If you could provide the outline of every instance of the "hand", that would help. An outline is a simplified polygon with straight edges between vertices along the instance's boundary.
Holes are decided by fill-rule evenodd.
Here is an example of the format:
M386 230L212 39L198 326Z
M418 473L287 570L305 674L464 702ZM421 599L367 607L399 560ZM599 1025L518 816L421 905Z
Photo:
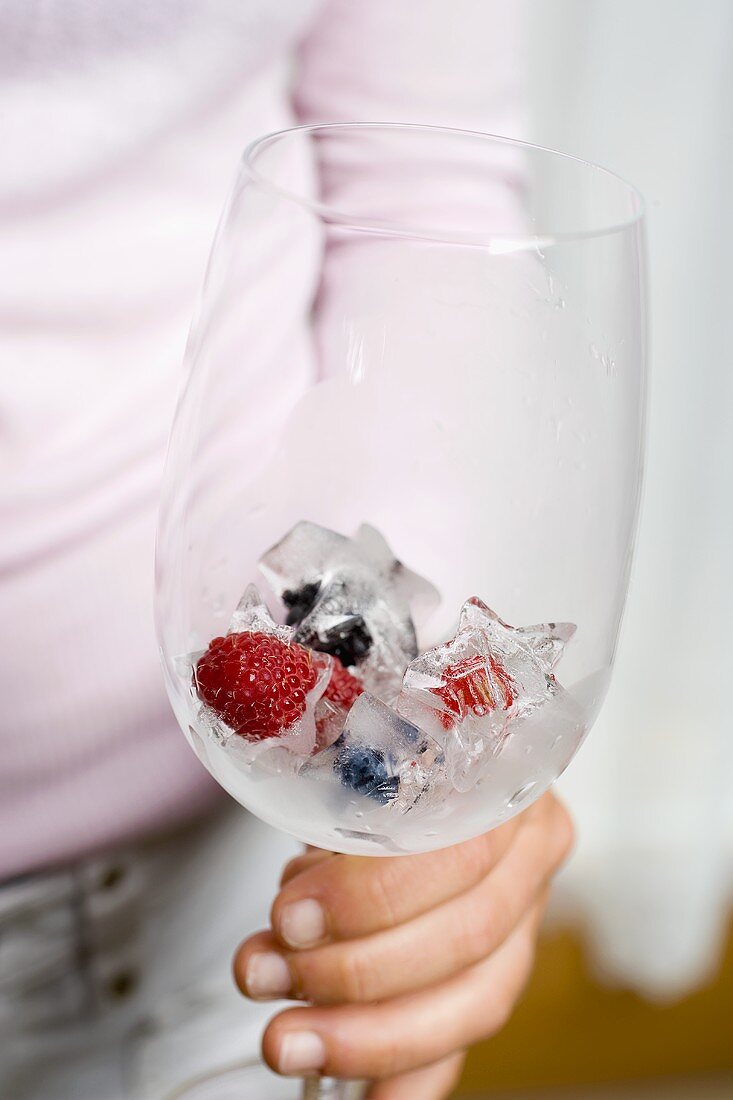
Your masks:
M235 980L244 994L258 1000L288 997L311 1004L286 1010L270 1021L263 1040L264 1059L278 1073L301 1076L316 1074L375 1081L369 1098L380 1100L439 1100L449 1094L459 1074L465 1047L499 1031L508 1018L531 971L537 933L552 877L571 849L573 829L563 804L549 793L528 810L496 830L452 848L408 857L354 857L312 850L287 864L271 914L272 930L256 933L241 945L234 960Z

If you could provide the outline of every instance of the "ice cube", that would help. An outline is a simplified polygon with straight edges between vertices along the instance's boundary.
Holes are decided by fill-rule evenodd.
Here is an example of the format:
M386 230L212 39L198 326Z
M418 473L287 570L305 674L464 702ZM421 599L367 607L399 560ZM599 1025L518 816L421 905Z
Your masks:
M196 703L196 723L199 731L218 744L225 745L236 736L235 732L209 707L199 701L195 695L195 688L193 693Z
M339 738L343 732L348 712L348 709L341 706L336 702L323 696L317 703L315 709L316 735L315 752L320 752L334 744Z
M363 524L353 539L306 521L300 522L261 558L260 569L288 608L287 622L295 627L294 639L300 643L337 656L346 667L356 667L368 690L390 699L397 694L406 665L417 655L417 644L411 608L429 610L440 600L436 588L398 561L378 530Z
M486 764L498 751L507 733L508 721L504 711L488 712L479 716L468 713L459 720L446 708L440 694L436 699L422 674L416 673L397 699L395 706L400 713L432 734L434 741L441 745L444 758L444 766L451 785L457 790L462 792L470 790L486 769ZM437 684L437 676L429 682Z
M561 690L552 672L575 628L572 624L547 624L515 629L475 596L462 607L457 633L451 640L422 654L410 664L405 674L402 690L395 705L398 712L430 733L444 745L449 776L458 790L468 790L486 769L486 764L499 750L510 730L512 721L526 717Z
M334 747L333 768L344 785L382 805L389 804L399 812L408 812L435 786L439 784L444 773L444 757L442 749L428 734L370 693L364 692L350 709L342 736Z
M286 642L291 642L294 630L291 626L277 624L273 619L257 588L254 584L249 584L241 598L233 614L228 627L227 634L246 632L260 632L276 636Z
M525 627L513 627L503 621L496 613L477 597L472 597L463 605L459 622L459 630L475 627L487 634L503 652L512 653L520 650L530 652L547 674L551 673L561 658L566 644L574 635L577 629L576 624L551 622Z

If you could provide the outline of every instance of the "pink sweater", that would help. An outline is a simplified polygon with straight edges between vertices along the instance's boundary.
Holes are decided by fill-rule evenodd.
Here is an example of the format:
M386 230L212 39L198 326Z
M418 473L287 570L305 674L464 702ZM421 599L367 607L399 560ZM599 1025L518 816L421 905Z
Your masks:
M239 154L251 137L305 120L366 120L433 122L501 133L517 134L517 3L504 0L246 0L155 0L99 4L94 0L7 1L0 17L0 145L5 153L0 181L0 544L0 878L65 860L173 824L204 809L217 793L176 727L163 690L152 625L152 557L159 480L186 332L217 218ZM286 326L287 298L273 296L271 307Z

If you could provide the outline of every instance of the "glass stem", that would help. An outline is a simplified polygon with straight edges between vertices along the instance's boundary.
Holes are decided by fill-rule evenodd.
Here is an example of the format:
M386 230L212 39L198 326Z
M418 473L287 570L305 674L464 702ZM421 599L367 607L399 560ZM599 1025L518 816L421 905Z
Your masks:
M368 1082L355 1080L334 1081L333 1079L309 1078L303 1080L301 1100L362 1100L365 1096Z

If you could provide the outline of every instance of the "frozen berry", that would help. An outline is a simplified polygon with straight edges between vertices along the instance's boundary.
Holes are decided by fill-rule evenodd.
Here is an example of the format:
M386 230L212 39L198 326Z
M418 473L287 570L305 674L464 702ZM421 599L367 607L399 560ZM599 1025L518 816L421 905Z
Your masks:
M282 593L282 599L288 609L286 620L287 625L298 625L313 607L320 591L320 583L310 582L305 584L299 589L292 590L288 589Z
M470 714L480 716L497 709L509 710L516 698L516 693L512 679L502 665L492 655L487 659L479 653L443 670L443 685L431 690L441 699L444 709L442 720L444 726L449 729L456 721L460 721Z
M333 766L335 771L339 774L342 784L360 794L367 795L383 805L395 798L399 784L399 777L390 773L387 766L384 753L378 749L366 746L343 744Z
M279 735L291 727L305 712L307 694L316 684L317 672L311 652L297 644L289 644L275 636L259 632L242 632L214 638L196 666L194 680L197 694L233 731L249 741L258 741Z
M357 666L369 655L373 642L372 636L361 614L344 614L341 618L327 629L315 629L307 622L296 631L297 640L308 647L337 657L346 668Z
M336 706L347 711L364 691L364 685L345 668L338 658L334 658L329 682L324 693L324 697L329 700Z

